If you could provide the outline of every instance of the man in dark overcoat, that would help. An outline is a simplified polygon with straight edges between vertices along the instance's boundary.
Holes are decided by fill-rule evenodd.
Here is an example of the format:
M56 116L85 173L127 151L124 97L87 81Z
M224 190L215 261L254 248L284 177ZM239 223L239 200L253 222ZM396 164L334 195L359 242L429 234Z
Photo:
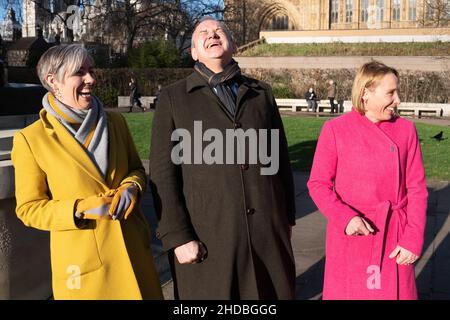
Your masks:
M192 58L196 61L193 73L186 78L164 88L161 93L153 122L150 161L150 175L155 206L159 220L157 235L168 252L174 282L175 298L184 299L294 299L295 268L291 244L291 229L295 222L295 202L294 187L286 139L280 115L269 84L242 75L237 62L231 57L236 49L229 30L224 24L209 17L200 21L194 30L191 49Z

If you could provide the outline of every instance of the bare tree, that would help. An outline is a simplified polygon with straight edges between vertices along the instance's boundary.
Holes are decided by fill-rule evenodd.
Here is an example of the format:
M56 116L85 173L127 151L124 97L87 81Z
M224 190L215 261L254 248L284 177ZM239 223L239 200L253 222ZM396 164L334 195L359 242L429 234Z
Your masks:
M450 23L450 0L424 0L424 11L423 18L421 22L422 26L428 26L439 27L448 26Z
M189 41L194 25L202 16L209 15L222 19L224 11L223 0L30 0L35 4L46 23L50 23L56 19L63 25L66 33L66 41L73 41L74 22L86 24L87 33L84 38L110 44L115 43L117 47L123 47L124 54L134 47L138 43L157 38L165 37L169 41L174 41L180 53L190 46ZM22 6L23 0L1 0L0 4L6 8L10 5ZM79 9L76 13L71 5ZM74 21L74 17L82 21Z
M163 37L176 43L178 48L182 50L182 45L190 34L190 30L198 17L207 14L219 14L223 12L223 6L220 6L221 0L119 0L111 0L107 1L97 1L101 4L93 3L93 11L97 12L95 19L102 22L95 25L101 25L105 27L104 33L107 37L117 32L121 33L121 38L125 41L126 53L138 43L148 40Z
M164 27L167 38L175 42L177 49L181 53L190 47L190 39L192 35L193 29L198 21L205 16L211 16L223 21L224 8L222 0L177 0L175 10L169 14L165 21Z
M249 23L250 14L252 7L252 3L247 0L227 0L226 3L224 19L228 24L230 28L233 32L234 38L238 46L242 45L248 42L249 38L251 38L250 33L252 32L246 27Z

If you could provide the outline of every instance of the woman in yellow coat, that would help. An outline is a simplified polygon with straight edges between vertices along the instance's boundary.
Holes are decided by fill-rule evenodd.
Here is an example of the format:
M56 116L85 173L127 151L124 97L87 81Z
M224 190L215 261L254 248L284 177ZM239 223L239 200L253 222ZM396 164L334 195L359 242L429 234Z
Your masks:
M104 111L100 102L91 92L95 83L92 59L84 48L78 45L63 45L50 48L40 59L37 69L41 82L50 91L43 97L43 108L40 113L40 119L16 134L13 141L12 159L15 169L17 216L28 226L51 232L51 258L53 291L55 299L161 299L162 295L158 276L153 263L148 225L139 208L139 199L146 186L146 176L125 121L120 114Z

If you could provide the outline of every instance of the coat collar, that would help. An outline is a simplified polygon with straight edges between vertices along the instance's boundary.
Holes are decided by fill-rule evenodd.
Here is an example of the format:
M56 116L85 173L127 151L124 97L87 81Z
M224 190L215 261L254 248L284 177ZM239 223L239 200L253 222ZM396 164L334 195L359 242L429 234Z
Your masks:
M396 118L392 118L391 120L383 121L376 124L374 123L370 120L364 115L362 115L357 111L355 107L352 107L351 113L354 118L356 118L367 127L372 128L376 128L380 129L380 127L383 127L387 125L393 124L396 122Z
M192 74L187 77L186 82L186 92L189 93L194 91L198 89L202 91L207 95L216 100L219 105L228 118L233 122L234 120L232 116L227 109L219 99L218 97L209 86L208 82L200 75L195 70ZM236 103L237 110L236 111L236 118L237 118L242 108L241 105L244 97L250 90L254 90L260 87L258 81L248 78L244 76L241 76L242 82L239 87Z
M386 132L392 125L396 123L396 118L392 118L391 120L381 122L376 124L369 120L365 115L361 115L353 106L352 108L351 115L357 121L376 135L380 137L385 142L391 145L396 145L392 139Z
M47 133L60 147L63 150L76 162L79 167L102 185L106 186L106 182L99 170L86 152L78 142L56 118L51 115L44 109L42 109L39 114L42 122Z
M189 75L186 79L186 92L189 93L193 91L195 89L203 87L208 87L209 89L209 86L207 82L199 73L195 71ZM244 76L242 76L242 81L243 79L242 85L244 85L249 88L256 88L260 87L260 86L257 81L253 81L250 79Z

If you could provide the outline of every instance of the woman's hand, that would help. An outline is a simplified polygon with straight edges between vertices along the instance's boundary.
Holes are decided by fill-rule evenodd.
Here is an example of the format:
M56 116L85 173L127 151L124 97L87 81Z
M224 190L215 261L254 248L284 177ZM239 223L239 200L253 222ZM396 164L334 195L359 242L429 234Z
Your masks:
M112 197L101 195L95 195L78 201L76 205L75 213L75 217L79 219L89 219L94 220L107 219L111 219L109 212L110 206L113 199Z
M362 235L366 236L374 232L374 230L367 221L363 218L359 216L354 216L350 221L347 226L345 230L346 235Z
M115 193L109 210L109 214L111 215L113 220L127 219L128 215L131 213L135 206L138 201L139 190L138 186L134 183L126 183L121 186L117 189Z
M402 265L409 265L415 263L419 257L410 251L398 245L397 246L392 252L389 256L390 259L397 257L396 262L397 264Z

